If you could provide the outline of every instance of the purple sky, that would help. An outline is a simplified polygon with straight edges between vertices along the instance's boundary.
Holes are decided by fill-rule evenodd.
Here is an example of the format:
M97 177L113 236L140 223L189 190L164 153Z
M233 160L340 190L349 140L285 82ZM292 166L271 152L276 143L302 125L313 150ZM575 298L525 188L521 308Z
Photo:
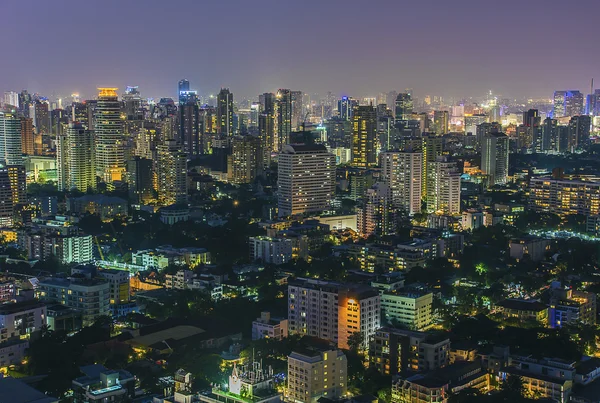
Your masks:
M360 97L411 87L417 95L478 96L489 90L509 96L550 96L554 89L579 89L587 94L590 80L595 75L600 88L600 36L599 32L600 0L449 0L305 0L142 0L64 0L46 1L0 0L0 26L3 32L2 55L0 62L0 91L26 89L49 96L79 92L85 97L93 97L97 86L139 85L144 97L174 96L178 79L186 77L200 93L214 93L222 86L229 86L238 99L281 88L324 93L328 91Z

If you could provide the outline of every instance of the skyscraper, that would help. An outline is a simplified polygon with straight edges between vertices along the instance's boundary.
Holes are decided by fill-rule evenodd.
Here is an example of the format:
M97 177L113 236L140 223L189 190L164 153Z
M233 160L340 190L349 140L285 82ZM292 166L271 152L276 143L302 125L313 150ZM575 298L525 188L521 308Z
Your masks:
M534 150L538 152L542 152L542 130L540 126L541 122L541 118L537 109L530 109L523 113L523 124L518 133L518 148L526 150Z
M392 191L387 184L380 182L367 189L361 204L357 209L357 229L361 236L368 237L371 235L383 236L395 233L396 227L396 220L395 209L393 203Z
M371 106L356 106L353 111L352 120L352 153L351 162L352 166L362 168L369 168L377 165L376 153L377 139L377 116L375 107Z
M413 102L412 97L410 93L399 93L395 101L395 117L396 121L401 120L410 120L411 116L413 112Z
M132 204L148 204L154 199L153 178L153 161L147 158L135 157L127 162L127 168L128 188L130 200Z
M542 134L541 147L542 151L558 151L558 127L557 120L549 117L544 120L542 127Z
M584 111L584 96L579 90L569 90L567 91L554 91L553 110L553 118L570 117L582 114Z
M291 97L292 119L292 127L296 130L300 130L302 125L304 121L303 95L302 91L291 91Z
M289 143L289 136L291 132L292 124L292 112L291 91L288 89L279 89L276 96L275 105L277 141L277 151L282 150L283 146Z
M426 135L422 137L422 150L423 158L422 179L422 183L421 187L422 191L422 198L426 200L427 196L428 182L430 177L429 173L430 167L431 169L430 163L435 162L437 158L442 155L443 149L443 145L442 138L436 136L430 135Z
M252 135L239 135L233 137L231 143L232 152L229 158L228 171L230 176L229 180L233 183L240 184L244 184L253 183L256 178L259 174L261 170L263 161L263 155L260 138Z
M94 141L92 133L88 130L80 122L72 122L69 126L66 133L57 137L57 166L58 186L59 190L64 191L77 190L83 192L96 189L96 174L94 166Z
M34 140L33 119L24 117L21 117L21 137L22 153L26 155L35 155Z
M230 92L228 88L222 88L219 93L217 97L217 116L218 134L225 136L234 136L233 119L233 93Z
M328 208L331 201L335 194L335 156L327 151L326 147L322 145L314 145L295 144L285 146L279 155L278 166L278 204L280 217L291 216L307 213L318 213Z
M11 182L8 171L7 167L0 167L0 227L8 227L12 226L13 222L13 195L11 187Z
M503 133L489 133L483 137L482 150L482 158L481 169L483 173L488 175L488 186L491 187L498 184L507 184L509 161L509 138Z
M196 93L192 91L188 91L181 96L179 110L179 123L180 127L179 131L180 145L189 158L194 158L203 153L204 147L201 140L202 137L200 129L200 118L198 102Z
M104 182L109 183L123 180L125 171L125 140L122 123L120 116L121 104L118 99L117 88L98 88L99 94L94 116L95 120L95 124L94 128L96 141L95 146L95 153L96 173Z
M351 120L354 108L360 104L357 102L359 101L347 96L343 96L338 102L338 113L340 118L344 120Z
M34 122L36 129L37 133L46 135L50 134L50 124L49 107L48 102L44 102L39 100L34 103L34 114L35 118Z
M438 136L443 135L448 133L449 129L449 111L434 111L434 131Z
M186 154L180 151L179 147L175 141L167 141L157 147L157 160L156 164L157 186L158 201L160 205L165 206L176 204L187 204L187 161Z
M190 92L190 84L188 80L187 79L183 79L179 81L178 86L178 94L180 101L181 104L182 102L182 96L183 96L185 100L185 95L189 90Z
M8 91L4 93L4 101L5 107L7 106L11 106L15 108L19 108L19 95L17 92L13 91Z
M259 137L261 142L261 148L263 152L263 161L262 163L265 168L269 166L271 162L271 154L277 149L277 145L275 133L275 118L273 113L260 113L258 120Z
M413 215L421 212L421 197L422 169L423 165L422 160L423 156L421 152L409 152L389 151L380 154L381 176L381 180L391 188L393 202L395 207L402 210L409 215Z
M591 117L587 115L582 115L578 116L574 116L570 119L569 126L569 140L568 147L571 152L578 150L584 150L588 147L590 143L590 139Z
M4 112L0 111L0 164L3 160L4 165L19 165L23 163L22 153L21 130L21 121L17 116L16 112Z
M460 179L461 174L456 163L448 160L447 156L438 156L434 162L429 163L427 187L427 211L431 213L438 212L445 214L455 215L460 213L460 190L461 186Z

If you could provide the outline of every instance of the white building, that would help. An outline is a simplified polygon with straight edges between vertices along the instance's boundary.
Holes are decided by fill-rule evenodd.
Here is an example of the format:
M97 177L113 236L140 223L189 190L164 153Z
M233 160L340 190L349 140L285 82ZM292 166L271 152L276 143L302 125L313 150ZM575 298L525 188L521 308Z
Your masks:
M342 351L334 349L318 348L292 352L288 357L288 381L285 401L296 403L315 403L321 398L327 398L333 400L343 397L347 391L347 359Z
M411 330L423 331L428 329L433 323L433 311L432 307L433 299L433 294L414 291L396 291L392 292L386 292L381 295L381 306L385 320L392 325L399 324Z
M407 214L412 215L421 211L422 181L423 157L422 153L418 152L407 152L392 151L380 153L381 177L382 182L388 184L392 190L394 205L398 208L403 209Z
M85 235L83 236L71 236L62 238L62 256L61 260L63 264L78 263L85 263L93 261L93 241L91 235Z
M33 333L40 330L46 323L47 310L45 304L34 300L19 302L0 305L0 344L12 339L27 338Z
M284 146L278 158L278 198L279 216L282 217L300 214L320 212L327 209L335 193L335 155L328 153L324 145L313 145L295 144Z
M460 173L456 162L449 162L446 156L437 157L436 161L429 163L427 186L427 212L440 212L444 214L455 215L460 213L460 194L461 186Z
M250 258L253 260L261 259L265 263L282 264L287 262L292 259L292 242L290 239L266 237L266 236L249 237L250 253Z
M509 152L509 139L504 133L489 133L483 137L482 144L481 159L482 157L481 169L483 173L488 175L488 186L493 186L497 184L506 184L508 176Z
M270 312L261 312L261 317L252 322L252 340L258 340L264 338L280 340L288 336L288 320L286 319L271 317Z

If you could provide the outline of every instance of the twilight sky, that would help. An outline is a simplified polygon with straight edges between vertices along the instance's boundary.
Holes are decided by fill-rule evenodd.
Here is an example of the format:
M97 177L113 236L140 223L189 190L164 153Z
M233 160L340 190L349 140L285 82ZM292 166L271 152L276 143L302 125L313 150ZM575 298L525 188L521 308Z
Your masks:
M2 55L0 62L0 91L28 89L49 96L80 92L83 97L94 97L96 86L116 86L123 90L126 85L139 85L144 97L174 96L179 78L189 78L192 88L204 94L215 93L222 86L230 87L238 99L281 88L323 93L327 91L361 97L411 87L417 95L478 96L489 90L512 97L541 96L549 97L555 89L580 89L586 94L593 76L600 86L600 36L598 28L600 0L360 0L57 0L0 0L0 26L3 32Z

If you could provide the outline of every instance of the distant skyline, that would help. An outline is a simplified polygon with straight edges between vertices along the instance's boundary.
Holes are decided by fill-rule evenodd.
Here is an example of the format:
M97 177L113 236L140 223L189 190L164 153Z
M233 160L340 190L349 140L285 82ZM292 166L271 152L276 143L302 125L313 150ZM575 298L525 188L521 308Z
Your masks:
M26 89L50 97L78 92L84 98L94 98L98 86L117 86L121 94L127 85L138 85L144 97L174 97L179 79L189 78L192 88L204 94L216 94L221 87L229 87L237 100L256 98L259 93L285 88L323 95L329 91L361 98L412 87L418 96L426 94L457 98L482 96L490 90L511 98L550 98L554 90L577 89L587 95L593 76L600 87L600 54L597 50L597 16L600 12L600 2L596 0L559 1L555 0L506 0L502 2L459 0L448 2L429 0L410 2L399 0L334 0L284 1L270 0L242 1L146 0L105 0L98 2L63 0L55 2L3 0L0 5L0 21L4 34L0 80L0 92Z

